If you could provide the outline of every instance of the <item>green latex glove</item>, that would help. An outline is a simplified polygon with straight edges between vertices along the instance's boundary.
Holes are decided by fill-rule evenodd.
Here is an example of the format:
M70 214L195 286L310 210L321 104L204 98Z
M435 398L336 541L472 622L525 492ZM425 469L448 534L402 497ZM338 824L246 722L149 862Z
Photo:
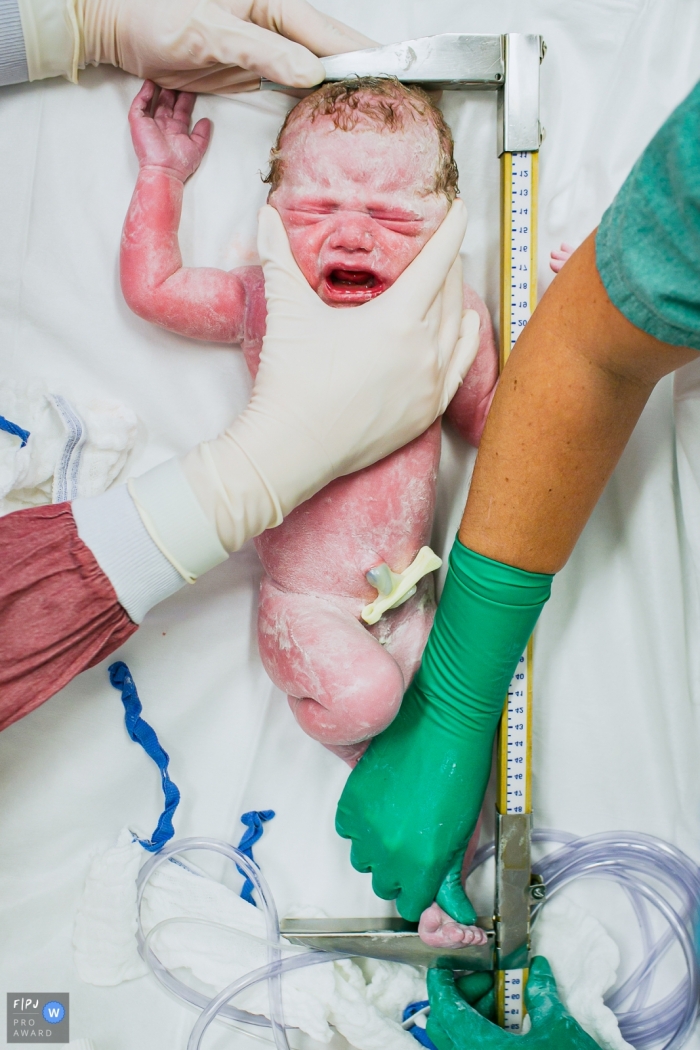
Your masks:
M415 922L435 898L455 921L471 924L476 916L458 881L461 859L478 818L491 767L493 740L510 680L551 588L552 576L531 573L499 563L468 550L457 539L452 549L444 590L420 668L393 723L375 739L349 777L337 808L336 829L341 836L352 839L351 862L358 871L372 871L374 892L382 899L396 899L401 916Z
M462 997L480 1014L492 1022L496 1022L496 1006L494 986L494 978L492 973L484 972L469 974L456 979L455 983Z
M533 958L525 994L525 1003L531 1019L531 1029L525 1036L507 1032L492 1023L469 1005L457 989L451 971L433 969L428 972L428 990L431 1007L427 1027L428 1036L439 1050L559 1050L600 1050L599 1046L580 1026L566 1010L559 999L555 981L547 960L542 956Z

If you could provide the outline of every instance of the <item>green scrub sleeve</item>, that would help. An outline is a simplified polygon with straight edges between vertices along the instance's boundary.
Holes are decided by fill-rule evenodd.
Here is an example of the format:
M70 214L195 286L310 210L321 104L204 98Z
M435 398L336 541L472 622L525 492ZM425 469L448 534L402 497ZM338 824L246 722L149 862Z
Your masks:
M493 741L510 681L551 588L552 576L530 573L492 560L467 549L457 540L452 549L444 589L419 671L409 687L395 721L374 740L348 779L338 807L336 825L339 834L352 840L351 862L359 871L372 871L374 892L385 899L396 899L400 914L414 922L435 898L459 922L473 922L474 914L456 880L461 859L478 818L491 767Z
M663 342L700 350L700 82L663 125L637 162L601 222L596 239L597 268L611 301L634 325Z

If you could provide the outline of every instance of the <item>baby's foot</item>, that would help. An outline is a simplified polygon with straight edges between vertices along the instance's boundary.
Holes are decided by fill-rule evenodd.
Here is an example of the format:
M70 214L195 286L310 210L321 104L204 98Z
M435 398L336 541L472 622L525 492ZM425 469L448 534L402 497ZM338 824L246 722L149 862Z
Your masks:
M371 740L365 740L355 744L340 745L326 744L324 745L327 749L347 763L352 770L355 767L369 746Z
M421 940L428 946L439 948L456 948L472 945L484 945L487 940L487 933L479 927L462 925L451 918L435 901L431 906L422 913L419 924L418 931Z
M550 267L555 273L559 273L566 262L574 252L574 247L563 242L558 250L553 250L550 254Z

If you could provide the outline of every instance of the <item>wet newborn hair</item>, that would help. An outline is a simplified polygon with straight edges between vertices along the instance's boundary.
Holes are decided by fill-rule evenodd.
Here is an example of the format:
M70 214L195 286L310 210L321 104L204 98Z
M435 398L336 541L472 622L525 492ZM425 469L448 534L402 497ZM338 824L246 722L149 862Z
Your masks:
M406 86L394 77L372 77L366 76L325 84L298 103L286 117L270 155L270 169L263 181L271 186L270 194L279 186L284 173L283 140L285 133L299 121L308 120L312 122L319 116L330 116L338 129L349 132L362 121L393 132L403 130L409 121L428 122L434 129L438 139L437 161L432 192L443 195L452 203L458 192L458 171L454 158L454 143L451 131L440 110L425 91L417 86Z

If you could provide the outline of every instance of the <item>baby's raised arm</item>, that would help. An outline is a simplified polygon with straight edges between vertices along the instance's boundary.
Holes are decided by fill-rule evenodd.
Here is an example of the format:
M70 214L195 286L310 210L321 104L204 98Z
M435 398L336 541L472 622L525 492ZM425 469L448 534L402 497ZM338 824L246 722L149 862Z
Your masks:
M198 167L209 143L211 127L207 119L200 120L190 132L188 127L196 95L162 90L152 116L150 110L156 86L147 81L133 102L129 115L132 140L141 167L123 230L120 259L121 286L127 303L132 310L144 319L181 334L197 339L219 342L241 342L245 312L245 287L237 275L219 269L183 267L178 238L184 183Z
M464 289L464 308L476 310L480 317L479 346L475 359L464 380L447 409L446 416L453 424L463 438L478 448L498 379L498 353L492 321L487 306L472 288L465 284Z

